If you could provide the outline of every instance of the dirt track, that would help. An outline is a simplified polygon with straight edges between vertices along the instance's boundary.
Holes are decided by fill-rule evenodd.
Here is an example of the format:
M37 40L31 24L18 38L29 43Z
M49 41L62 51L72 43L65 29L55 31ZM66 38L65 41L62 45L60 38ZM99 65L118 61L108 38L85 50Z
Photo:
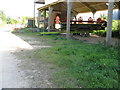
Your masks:
M9 32L0 32L0 61L1 65L0 66L0 88L50 88L55 86L50 82L49 81L49 76L50 74L46 64L41 61L39 60L41 59L29 58L31 57L33 52L34 52L34 46L32 46L28 43L24 41L24 40ZM32 42L30 37L24 37L29 41L30 39L30 42L35 43L38 41L35 42L35 38L32 39Z

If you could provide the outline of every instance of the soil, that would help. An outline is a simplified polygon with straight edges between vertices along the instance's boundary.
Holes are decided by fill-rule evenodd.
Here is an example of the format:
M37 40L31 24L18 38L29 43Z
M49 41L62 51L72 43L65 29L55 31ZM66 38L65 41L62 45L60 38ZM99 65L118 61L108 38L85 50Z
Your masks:
M1 31L0 34L0 65L0 88L54 88L55 86L49 79L51 75L51 71L50 68L48 68L48 66L50 67L51 66L41 61L41 59L35 58L32 56L36 48L37 50L39 46L39 48L43 48L46 46L41 46L41 42L39 42L38 43L37 38L27 37L22 37L24 36L19 37L9 32L5 32Z
M79 40L82 40L86 42L86 43L97 44L105 44L106 40L106 38L105 37L101 37L96 35L92 35L88 37L82 37L78 35L77 35L73 36L73 37ZM120 40L116 38L112 38L112 45L118 45L119 41Z

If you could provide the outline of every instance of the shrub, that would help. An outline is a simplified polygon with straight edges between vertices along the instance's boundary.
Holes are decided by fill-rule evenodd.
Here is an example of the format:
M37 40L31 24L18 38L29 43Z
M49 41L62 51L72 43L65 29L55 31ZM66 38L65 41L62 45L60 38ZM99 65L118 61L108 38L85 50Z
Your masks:
M104 37L106 36L106 30L97 30L99 31L94 30L93 33L94 34Z
M112 29L112 37L119 37L119 33L118 24L119 21L117 20L113 20L113 23L112 26L113 24ZM93 33L94 34L104 37L106 36L106 30L94 30Z

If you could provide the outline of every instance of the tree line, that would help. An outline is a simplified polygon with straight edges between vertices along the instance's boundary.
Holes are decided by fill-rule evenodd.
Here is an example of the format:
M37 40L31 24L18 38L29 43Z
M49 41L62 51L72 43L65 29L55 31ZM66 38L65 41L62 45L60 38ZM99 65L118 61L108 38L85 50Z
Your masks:
M2 21L2 23L7 24L26 24L26 20L29 18L32 18L30 17L25 16L21 17L21 20L20 20L13 18L9 17L11 16L7 16L3 10L0 10L0 18Z

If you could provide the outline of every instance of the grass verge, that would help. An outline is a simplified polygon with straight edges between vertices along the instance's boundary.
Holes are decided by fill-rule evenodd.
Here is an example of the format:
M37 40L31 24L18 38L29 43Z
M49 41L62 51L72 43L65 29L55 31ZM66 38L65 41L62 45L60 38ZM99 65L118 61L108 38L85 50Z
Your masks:
M58 87L67 88L77 88L81 87L86 88L118 88L118 75L117 73L119 69L118 66L118 51L117 49L112 47L110 48L97 44L86 44L81 41L75 40L66 40L66 38L59 36L43 36L47 44L54 46L50 48L46 48L38 50L35 54L36 57L40 58L44 61L48 63L53 64L53 68L57 68L53 74L53 76L51 79Z
M61 33L59 32L40 32L40 35L59 35Z
M118 61L120 58L118 58L119 56L118 52L118 48L114 48L114 47L109 48L99 44L87 44L82 41L76 40L68 40L65 38L61 36L57 35L47 35L43 36L38 36L37 37L41 38L39 40L43 42L45 45L49 45L53 47L49 48L43 48L36 50L36 51L33 56L37 58L40 58L45 62L53 65L50 68L55 72L50 72L52 73L51 82L52 82L59 88L81 88L79 87L86 88L118 88L118 74L119 70ZM23 32L24 35L31 36L36 36L36 35L37 34L28 33L24 34Z

